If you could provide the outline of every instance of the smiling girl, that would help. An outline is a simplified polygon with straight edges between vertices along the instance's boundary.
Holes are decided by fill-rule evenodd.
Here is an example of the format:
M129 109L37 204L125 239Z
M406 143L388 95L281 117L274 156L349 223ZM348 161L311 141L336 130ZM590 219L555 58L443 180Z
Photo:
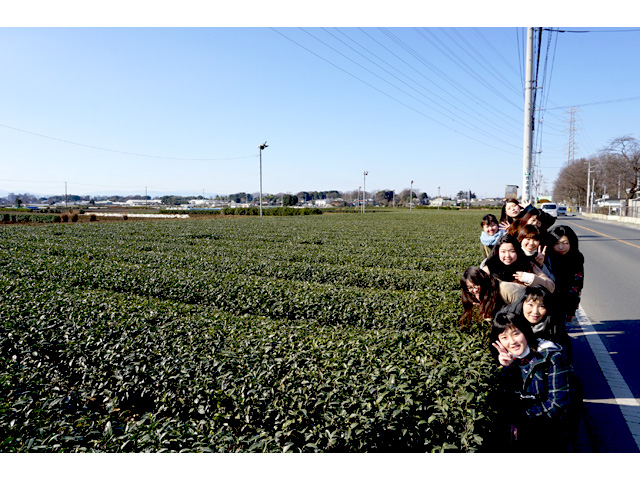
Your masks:
M545 212L539 209L529 205L520 212L515 220L510 225L507 229L507 233L516 236L519 229L525 225L536 225L542 232L546 232L555 222L556 218Z
M500 219L500 229L505 230L520 216L524 208L516 198L512 198L507 200L506 200L502 207Z
M546 255L547 247L543 233L537 226L530 224L525 224L518 229L517 234L517 238L525 255L531 260L534 260L538 267L553 281L555 281L552 273L550 269L550 262L548 256Z
M500 379L502 396L498 405L502 421L509 425L511 448L523 452L567 452L569 447L569 405L571 392L570 377L570 368L561 352L561 348L549 341L537 341L529 323L524 318L513 313L499 312L493 320L491 335L492 345L498 352L498 362L502 365Z
M517 239L506 234L497 242L482 268L488 273L495 276L500 280L507 282L514 282L526 285L538 285L542 286L552 293L555 288L554 282L533 262L525 255Z
M509 305L505 307L503 311L514 313L525 318L530 325L533 332L537 338L549 340L562 347L566 360L570 362L572 349L571 340L567 332L563 317L560 320L555 313L556 308L554 304L552 295L542 287L538 286L530 286L525 288L521 296Z
M489 321L491 321L497 312L503 307L510 304L521 296L524 289L521 285L510 282L503 282L492 276L477 266L472 266L467 268L460 278L460 284L462 293L461 298L464 311L459 319L459 324L469 326L474 318L474 313L477 312L480 318Z

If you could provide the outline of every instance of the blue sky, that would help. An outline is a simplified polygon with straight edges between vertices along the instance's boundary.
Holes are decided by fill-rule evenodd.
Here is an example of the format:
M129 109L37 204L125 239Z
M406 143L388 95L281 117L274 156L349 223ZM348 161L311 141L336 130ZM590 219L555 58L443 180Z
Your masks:
M480 196L502 196L505 184L522 183L524 45L527 22L516 16L497 22L468 15L455 24L424 21L428 27L413 28L411 12L360 18L356 9L340 20L327 14L282 20L277 10L258 20L262 5L246 20L236 10L209 23L194 13L145 18L142 10L123 20L112 10L101 22L98 15L47 21L46 12L0 27L0 47L2 106L0 113L0 192L51 194L69 193L82 195L123 194L151 194L212 195L259 191L258 145L267 140L269 147L263 151L263 192L272 193L335 189L348 192L362 186L366 170L366 191L409 188L412 179L415 188L432 196L470 189ZM640 105L638 82L640 30L605 22L577 24L571 27L552 27L585 33L544 32L540 68L547 70L541 94L546 108L537 143L544 184L550 191L559 168L568 160L569 106L577 106L575 158L594 154L613 138L628 134L640 136L637 112ZM570 16L548 19L556 24Z

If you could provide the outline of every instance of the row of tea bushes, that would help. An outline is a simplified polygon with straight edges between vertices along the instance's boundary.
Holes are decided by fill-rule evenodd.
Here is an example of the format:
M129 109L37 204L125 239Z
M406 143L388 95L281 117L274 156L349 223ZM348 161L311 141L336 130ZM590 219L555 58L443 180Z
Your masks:
M374 282L363 282L367 288L351 284L358 282L334 283L317 283L280 278L272 278L245 274L238 270L234 272L219 272L190 268L146 268L137 263L127 263L106 258L68 257L53 249L48 255L10 258L3 266L4 272L17 278L26 270L37 283L52 283L71 289L77 288L109 290L116 292L130 292L139 295L194 304L210 305L224 311L240 314L264 315L274 318L315 321L325 325L354 325L369 328L392 328L396 329L417 328L428 330L446 328L451 317L456 315L458 304L450 302L449 292L457 289L457 276L452 272L424 272L421 287L414 291L380 287ZM29 277L23 279L23 285L30 285Z

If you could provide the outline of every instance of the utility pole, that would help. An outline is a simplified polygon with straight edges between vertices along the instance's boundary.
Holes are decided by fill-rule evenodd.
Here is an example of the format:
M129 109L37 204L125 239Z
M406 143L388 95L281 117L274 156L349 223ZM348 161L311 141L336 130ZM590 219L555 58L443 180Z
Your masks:
M260 210L260 217L264 216L263 215L262 210L262 151L263 149L268 147L266 140L263 144L259 145L260 168L260 196L259 200Z
M617 197L619 200L621 197L621 174L619 174L618 188L618 192Z
M69 207L68 206L67 193L67 183L65 180L65 208Z
M591 179L590 181L591 175L591 165L589 161L587 161L588 167L588 171L587 192L586 207L589 212L590 212L589 208L591 196L590 190L591 184Z
M523 180L522 203L530 202L531 190L531 171L532 153L533 123L533 101L532 103L534 85L533 84L533 47L534 27L527 27L527 34L526 69L525 94L524 132L523 153Z

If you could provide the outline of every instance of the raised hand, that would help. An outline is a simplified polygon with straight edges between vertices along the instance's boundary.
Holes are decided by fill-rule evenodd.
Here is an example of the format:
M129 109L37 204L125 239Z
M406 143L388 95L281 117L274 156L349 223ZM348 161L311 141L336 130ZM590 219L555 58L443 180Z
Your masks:
M501 365L506 366L510 366L513 361L513 356L508 352L506 348L502 346L499 342L495 342L491 344L497 349L499 353L498 360Z
M538 248L538 252L535 259L536 263L538 263L541 267L544 263L544 259L545 260L547 246L545 245L543 249L540 245Z

